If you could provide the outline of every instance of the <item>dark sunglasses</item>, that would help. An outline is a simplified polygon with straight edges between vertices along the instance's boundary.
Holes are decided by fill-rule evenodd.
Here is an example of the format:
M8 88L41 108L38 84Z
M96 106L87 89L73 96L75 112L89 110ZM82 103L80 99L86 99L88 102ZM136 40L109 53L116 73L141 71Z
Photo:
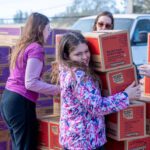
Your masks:
M112 28L112 24L110 24L106 23L106 24L102 22L99 22L97 23L99 27L101 27L105 26L105 28L110 29Z

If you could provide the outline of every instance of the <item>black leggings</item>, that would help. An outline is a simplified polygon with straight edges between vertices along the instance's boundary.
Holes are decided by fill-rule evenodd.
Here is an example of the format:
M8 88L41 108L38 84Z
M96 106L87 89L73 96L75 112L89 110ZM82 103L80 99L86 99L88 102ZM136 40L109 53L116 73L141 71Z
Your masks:
M13 150L36 150L37 143L38 125L36 117L35 107L35 103L16 93L8 90L5 90L2 96L1 107L1 112L2 116L6 123L9 129L11 134Z

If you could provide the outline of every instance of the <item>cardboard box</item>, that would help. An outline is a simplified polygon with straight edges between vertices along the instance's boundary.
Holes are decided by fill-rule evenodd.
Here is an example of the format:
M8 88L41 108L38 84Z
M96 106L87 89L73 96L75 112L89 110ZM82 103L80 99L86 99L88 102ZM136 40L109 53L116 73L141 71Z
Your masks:
M23 29L23 25L7 25L3 26L0 26L0 45L3 46L14 46L20 37L21 33L22 35Z
M50 96L50 98L46 97L48 98L39 99L41 100L38 99L36 104L36 108L48 107L52 107L53 105L53 100Z
M61 107L60 95L56 96L53 96L53 114L60 115Z
M55 39L56 41L55 36L58 34L62 34L67 33L72 31L76 31L74 30L62 29L54 28L50 34L48 38L47 43L46 42L45 46L49 46L50 47L55 48L56 44L56 42ZM79 32L79 31L78 30L78 32Z
M41 97L37 100L36 109L36 113L38 117L43 117L41 116L49 115L53 113L53 101L52 96L48 97L42 97L41 99Z
M53 112L53 106L46 106L42 107L36 107L36 113L38 118L43 116L52 114Z
M44 49L45 55L50 55L54 57L55 57L55 47L53 48L54 47L44 46Z
M0 134L2 135L3 132L1 132L2 131L5 131L7 133L8 132L9 133L7 124L5 122L2 118L2 116L0 116L0 130ZM0 138L1 140L1 137Z
M10 136L9 131L4 129L5 130L0 129L0 150L11 150L9 148L9 144ZM0 128L1 128L1 127L0 126Z
M116 113L111 114L107 116L107 121L106 125L107 127L107 136L118 141L127 140L135 138L138 138L146 135L146 108L145 103L136 101L133 101L128 108L127 108Z
M133 65L130 67L120 69L107 72L99 73L98 74L99 77L102 83L102 95L105 96L111 95L125 90L134 80L137 84L137 79L136 70L134 66Z
M0 141L0 150L9 150L8 147L8 141Z
M55 56L53 55L47 55L49 54L45 55L45 65L51 65L51 62L55 60Z
M0 100L2 98L2 94L0 94Z
M106 150L150 150L150 136L146 136L144 137L132 140L122 141L118 141L108 138L108 141L105 146Z
M43 94L39 94L39 96L38 100L42 100L51 99L54 97L52 96L48 96Z
M8 77L10 72L9 71L9 67L7 65L6 67L4 66L5 67L0 66L0 83L6 83Z
M150 98L148 99L144 97L141 97L140 100L141 101L145 103L146 105L146 133L150 135Z
M47 65L51 65L51 62L54 61L56 56L55 55L55 50L56 52L55 48L49 47L44 47L45 57L45 64Z
M5 88L5 83L0 83L0 94L2 95Z
M0 66L2 66L7 65L8 67L9 61L9 56L11 52L11 48L7 46L0 46ZM6 38L5 40L7 41Z
M59 143L59 117L56 115L52 115L50 116L46 116L42 118L39 119L40 128L39 133L39 147L41 147L41 149L45 149L44 148L49 150L50 149L54 149L61 150L62 148L60 144Z
M56 44L56 62L58 60L57 56L58 58L58 50L61 39L63 36L63 34L57 34L55 38L56 42L55 46Z
M144 83L144 94L145 96L149 96L150 98L150 77L144 77L145 82Z
M147 50L148 62L150 65L150 33L148 33L148 45Z
M127 31L110 31L106 32L102 31L103 32L99 32L85 33L84 35L86 39L88 42L89 46L92 56L93 66L96 71L101 71L103 72L121 68L124 67L130 66L132 63L132 59L130 45L129 36Z

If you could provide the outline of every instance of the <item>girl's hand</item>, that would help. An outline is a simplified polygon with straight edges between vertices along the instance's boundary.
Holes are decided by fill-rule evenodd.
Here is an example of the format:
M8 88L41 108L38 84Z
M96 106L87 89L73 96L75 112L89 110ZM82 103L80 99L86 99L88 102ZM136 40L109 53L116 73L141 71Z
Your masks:
M137 85L136 87L135 82L134 82L126 88L124 92L126 92L127 93L130 100L135 100L140 98L141 94L141 92L140 85Z
M150 64L144 64L146 65L142 65L138 67L138 68L140 72L139 71L140 74L145 76L150 77Z

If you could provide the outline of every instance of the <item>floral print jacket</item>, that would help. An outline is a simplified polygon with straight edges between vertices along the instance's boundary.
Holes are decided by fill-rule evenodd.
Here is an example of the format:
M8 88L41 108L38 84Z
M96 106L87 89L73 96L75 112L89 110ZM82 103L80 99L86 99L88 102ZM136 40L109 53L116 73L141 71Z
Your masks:
M65 148L72 150L89 150L94 149L101 146L105 144L106 142L105 124L104 115L106 115L124 109L129 105L129 101L128 97L121 92L111 96L106 97L102 97L100 91L98 84L93 81L93 79L80 69L75 68L69 68L65 66L60 66L60 76L61 98L61 106L60 129L60 135L59 140L61 145Z

